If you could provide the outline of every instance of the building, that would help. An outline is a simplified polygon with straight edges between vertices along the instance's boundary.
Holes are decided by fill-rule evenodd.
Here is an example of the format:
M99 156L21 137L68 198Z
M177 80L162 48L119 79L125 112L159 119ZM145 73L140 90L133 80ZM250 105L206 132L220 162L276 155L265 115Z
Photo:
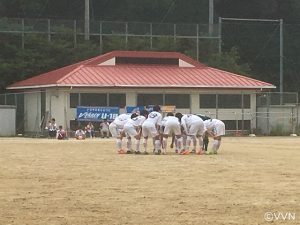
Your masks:
M232 73L209 67L194 60L181 53L173 52L122 51L115 51L33 77L10 85L7 89L25 92L24 99L24 128L26 132L35 132L43 117L47 112L53 117L55 117L58 124L73 128L76 120L76 106L116 106L121 107L159 104L164 105L176 105L176 111L184 113L200 113L224 120L228 129L252 129L256 127L256 120L255 116L256 108L256 92L267 91L276 88L272 84ZM123 108L120 112L124 112Z

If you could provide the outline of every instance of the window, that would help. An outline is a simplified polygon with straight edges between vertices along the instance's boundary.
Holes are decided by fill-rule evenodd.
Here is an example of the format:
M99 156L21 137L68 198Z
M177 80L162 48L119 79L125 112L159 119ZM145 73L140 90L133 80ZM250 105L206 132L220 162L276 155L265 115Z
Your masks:
M118 107L122 108L126 106L126 94L109 94L109 106L114 107Z
M190 95L188 94L166 94L165 97L165 105L175 105L177 109L188 108L190 108Z
M218 95L218 108L228 109L237 108L241 108L242 106L242 95L234 94L220 94L222 95Z
M243 95L243 108L245 108L249 109L251 104L250 103L250 95Z
M15 96L15 94L7 94L6 97L6 105L16 105L15 99L16 101Z
M200 97L200 108L216 108L216 94L201 94Z
M81 97L80 105L83 106L107 106L107 94L89 93L81 93L80 97Z
M138 94L137 99L137 105L141 106L154 105L163 105L163 95L161 94Z
M77 93L70 93L70 108L76 108L79 104L80 106L79 101L79 94Z

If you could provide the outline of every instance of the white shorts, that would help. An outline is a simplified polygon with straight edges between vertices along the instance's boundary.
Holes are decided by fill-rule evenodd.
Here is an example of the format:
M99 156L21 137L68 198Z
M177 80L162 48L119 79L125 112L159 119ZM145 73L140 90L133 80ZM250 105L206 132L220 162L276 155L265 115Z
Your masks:
M181 135L181 128L179 123L166 123L165 125L164 132L162 132L166 135L170 135L174 133L176 135Z
M159 134L154 124L147 123L143 123L142 127L142 131L143 137L155 137L159 135Z
M112 122L109 126L109 130L112 136L113 137L115 138L120 136L121 132L123 131L123 127L119 126Z
M213 130L213 134L216 136L220 136L225 135L225 124L221 121L217 121L215 124L215 126Z
M123 132L124 131L127 137L128 136L134 136L138 135L138 133L134 127L132 126L124 126Z
M203 121L199 121L195 122L188 128L187 135L194 136L198 135L202 136L205 131L205 127Z

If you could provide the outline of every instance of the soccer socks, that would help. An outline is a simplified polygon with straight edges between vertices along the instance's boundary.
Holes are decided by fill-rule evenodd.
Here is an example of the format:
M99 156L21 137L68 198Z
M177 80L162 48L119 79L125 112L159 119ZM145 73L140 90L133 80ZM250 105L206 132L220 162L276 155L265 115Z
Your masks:
M163 137L162 147L165 151L167 147L167 138L165 137Z
M175 144L176 150L181 151L182 149L182 147L183 137L177 138L175 136L175 140L176 146Z
M121 150L122 148L122 143L121 139L117 139L116 142L116 144L117 150Z
M140 152L140 140L136 140L136 152Z
M188 150L189 150L190 144L191 144L192 138L191 136L187 136L186 145L185 149Z
M200 150L203 150L203 139L201 135L200 137L198 137L199 144L200 148Z
M219 149L221 142L220 140L215 140L214 139L212 148L213 152L217 152L218 148Z
M147 139L144 139L143 142L144 152L147 152Z
M160 150L161 145L160 140L155 140L155 151L158 152L156 151Z
M132 145L132 143L131 138L128 138L127 141L127 150L130 151L131 151Z

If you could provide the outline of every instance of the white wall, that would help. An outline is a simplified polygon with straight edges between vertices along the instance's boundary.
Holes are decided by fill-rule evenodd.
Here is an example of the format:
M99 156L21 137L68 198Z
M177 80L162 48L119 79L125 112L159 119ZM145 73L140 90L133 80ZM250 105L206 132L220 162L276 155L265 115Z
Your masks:
M16 107L14 106L4 105L0 105L0 124L1 122L0 131L0 136L15 136L16 134Z
M41 116L41 93L39 92L36 92L32 93L28 93L24 94L24 128L25 132L39 132L40 130Z

